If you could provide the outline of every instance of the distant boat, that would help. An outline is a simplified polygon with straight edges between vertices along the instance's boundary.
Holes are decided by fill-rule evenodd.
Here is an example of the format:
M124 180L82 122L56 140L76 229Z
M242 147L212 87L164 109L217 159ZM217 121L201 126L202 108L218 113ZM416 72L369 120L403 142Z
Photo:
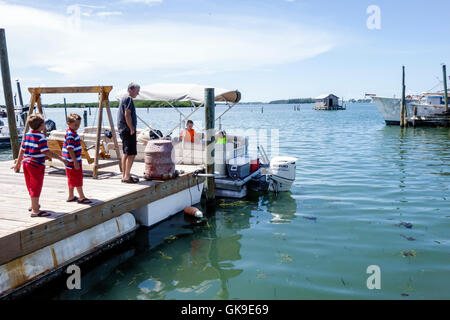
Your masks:
M0 148L6 148L11 146L10 141L10 137L8 120L6 111L4 109L0 109ZM15 111L16 117L17 131L20 141L22 138L24 129L23 122L20 109L16 109Z
M445 103L444 90L437 92L427 92L420 95L406 97L406 110L408 123L417 125L438 126L442 126L446 127L450 126L450 113L445 113ZM376 96L371 96L373 101L382 115L387 125L400 125L401 99L397 98L380 97Z

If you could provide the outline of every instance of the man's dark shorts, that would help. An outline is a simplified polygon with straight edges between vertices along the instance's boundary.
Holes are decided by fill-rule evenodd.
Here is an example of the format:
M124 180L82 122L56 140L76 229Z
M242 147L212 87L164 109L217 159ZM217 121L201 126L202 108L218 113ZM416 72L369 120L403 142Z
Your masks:
M122 141L123 147L123 153L127 155L137 155L137 145L136 132L132 135L131 136L130 131L128 128L121 132L120 133L120 137Z

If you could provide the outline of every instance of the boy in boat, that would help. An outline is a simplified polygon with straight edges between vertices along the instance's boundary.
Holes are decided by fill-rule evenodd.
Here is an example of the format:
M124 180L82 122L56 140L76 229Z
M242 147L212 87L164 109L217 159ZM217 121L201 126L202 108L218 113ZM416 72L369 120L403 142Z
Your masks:
M86 198L83 192L83 175L81 151L82 148L79 135L77 133L81 123L81 118L78 114L72 113L67 118L67 124L69 128L66 131L65 139L62 150L62 156L67 160L66 167L66 172L68 180L69 194L67 202L77 202L83 204L89 204L93 202ZM78 193L79 198L74 195L74 191L75 187Z
M192 120L188 120L186 124L186 128L180 132L179 141L182 142L184 138L184 142L187 142L194 143L195 141L196 134L194 129L193 128L194 123L193 122Z
M31 208L28 210L31 211L31 217L45 217L50 216L50 213L46 211L40 211L39 200L43 184L45 169L45 161L46 157L55 158L65 163L68 161L48 150L47 140L43 132L45 127L44 118L39 114L33 114L28 117L27 123L31 130L23 138L21 148L16 165L12 169L19 173L22 162L23 162L23 168L26 185L31 199Z

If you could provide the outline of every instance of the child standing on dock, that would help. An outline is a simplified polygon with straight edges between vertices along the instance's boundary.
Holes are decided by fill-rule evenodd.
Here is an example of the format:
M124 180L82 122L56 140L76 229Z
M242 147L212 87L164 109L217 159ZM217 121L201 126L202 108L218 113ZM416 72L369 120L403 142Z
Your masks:
M65 139L62 151L62 156L67 160L66 167L66 172L68 179L69 194L67 202L76 202L83 204L89 204L93 202L86 198L83 192L83 176L81 152L82 149L79 135L77 133L81 123L81 118L78 114L72 113L67 118L67 123L69 127L66 131ZM74 190L76 187L79 197L79 198L74 195Z
M18 172L19 172L22 162L26 185L31 199L31 217L45 217L51 215L46 211L40 211L39 200L43 184L45 169L45 161L46 157L56 158L65 163L68 161L48 150L47 140L43 132L45 127L44 118L39 114L33 114L28 117L27 124L32 130L24 136L21 148L16 165L11 168Z

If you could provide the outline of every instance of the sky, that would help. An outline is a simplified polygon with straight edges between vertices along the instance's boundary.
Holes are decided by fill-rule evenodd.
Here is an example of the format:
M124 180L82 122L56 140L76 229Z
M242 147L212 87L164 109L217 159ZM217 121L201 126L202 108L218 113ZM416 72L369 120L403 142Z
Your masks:
M411 1L397 0L343 0L339 1L273 0L172 0L53 1L0 0L0 28L5 28L11 74L15 91L15 79L20 79L25 101L29 100L28 87L87 85L113 85L115 90L123 89L129 82L134 81L142 85L158 83L194 83L240 90L243 102L256 101L267 102L273 100L317 96L324 93L332 93L345 98L363 98L366 92L384 96L401 95L401 67L405 64L407 93L419 93L437 86L442 78L442 63L450 63L450 42L448 41L450 2L446 0ZM97 100L95 95L66 95L67 102L86 102ZM63 102L62 95L43 96L43 103ZM4 104L3 92L0 88L0 104Z

